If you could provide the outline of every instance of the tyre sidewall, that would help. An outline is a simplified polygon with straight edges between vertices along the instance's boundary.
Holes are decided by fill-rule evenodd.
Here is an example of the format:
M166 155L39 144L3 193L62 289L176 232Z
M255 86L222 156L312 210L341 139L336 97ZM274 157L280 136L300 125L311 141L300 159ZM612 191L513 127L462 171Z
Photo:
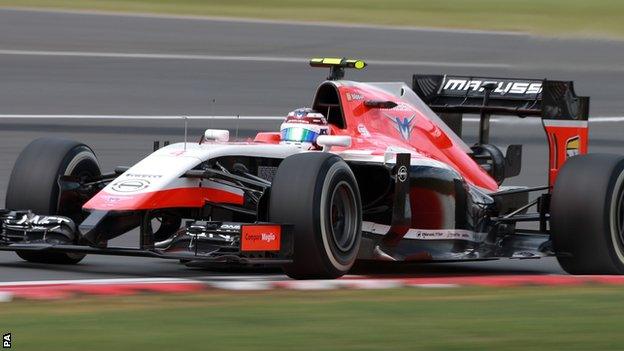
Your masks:
M611 196L607 196L607 203L605 207L609 211L605 211L605 223L608 223L609 233L607 240L610 240L609 251L613 262L620 274L624 274L624 244L621 237L619 236L617 220L618 203L624 194L624 160L623 158L611 174L613 174L612 180L607 194L611 194Z
M332 164L325 175L319 192L317 187L317 193L320 193L318 213L319 219L314 221L318 224L319 244L325 252L324 258L327 266L343 274L347 272L352 266L357 255L359 246L361 239L361 235L357 235L361 232L361 211L360 196L357 185L354 181L355 178L351 170L342 160ZM350 242L349 249L345 252L339 249L332 235L328 216L331 205L331 197L334 190L340 184L344 184L352 191L352 200L358 210L356 215L355 236Z

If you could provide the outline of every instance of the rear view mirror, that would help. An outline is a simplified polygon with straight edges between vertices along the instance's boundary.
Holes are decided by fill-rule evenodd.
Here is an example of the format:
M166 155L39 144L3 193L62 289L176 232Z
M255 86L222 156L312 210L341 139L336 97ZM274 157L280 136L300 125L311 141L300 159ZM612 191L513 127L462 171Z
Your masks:
M227 130L213 129L207 129L204 134L203 139L203 141L214 141L225 142L229 141L229 131Z
M323 147L323 151L326 152L330 150L332 146L350 147L352 142L351 138L350 136L334 135L322 135L317 138L316 143Z

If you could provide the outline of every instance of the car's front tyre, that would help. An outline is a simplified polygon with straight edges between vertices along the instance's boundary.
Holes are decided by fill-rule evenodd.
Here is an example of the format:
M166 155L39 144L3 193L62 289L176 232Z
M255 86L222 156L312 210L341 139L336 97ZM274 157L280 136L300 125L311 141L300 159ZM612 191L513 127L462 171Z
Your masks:
M31 142L19 155L14 166L7 189L6 207L13 210L31 210L34 214L47 215L60 215L68 217L77 222L81 221L83 214L81 210L83 203L73 203L67 208L60 208L59 200L60 194L59 177L65 175L92 178L101 174L97 158L91 149L84 144L74 141L58 138L40 138ZM75 264L82 260L85 254L24 251L16 251L17 255L28 262L63 264Z
M294 233L294 252L293 263L284 266L283 269L288 276L297 279L330 279L337 278L347 273L354 263L358 253L361 237L362 209L358 185L351 169L340 157L329 153L311 152L293 155L284 160L279 167L272 184L269 208L270 222L292 224Z

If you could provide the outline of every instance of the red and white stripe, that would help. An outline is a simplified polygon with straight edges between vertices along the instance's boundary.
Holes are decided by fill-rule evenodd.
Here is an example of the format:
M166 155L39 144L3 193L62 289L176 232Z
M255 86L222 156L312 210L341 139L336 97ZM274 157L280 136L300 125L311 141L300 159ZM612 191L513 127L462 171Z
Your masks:
M146 278L36 281L12 282L0 282L0 302L6 302L16 299L27 299L42 300L65 299L83 295L112 296L124 296L145 293L191 293L214 289L223 290L254 291L262 291L278 289L297 290L371 289L388 289L412 287L419 288L450 288L466 286L501 287L536 286L577 286L589 284L624 285L624 276L600 276L542 275L489 275L484 276L444 276L422 277L371 277L349 276L335 280L310 280L306 281L288 280L276 280L272 278L260 277L247 280L238 280L230 279L210 281L170 278Z

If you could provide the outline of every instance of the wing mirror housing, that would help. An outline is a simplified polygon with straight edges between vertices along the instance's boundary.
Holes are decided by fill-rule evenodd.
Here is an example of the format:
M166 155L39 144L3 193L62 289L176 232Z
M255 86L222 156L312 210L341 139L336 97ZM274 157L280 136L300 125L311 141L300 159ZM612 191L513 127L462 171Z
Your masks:
M397 106L398 106L398 104L392 101L380 100L366 100L364 103L365 106L370 108L387 109L391 109Z
M227 130L215 129L207 129L204 133L202 140L203 141L212 141L225 142L229 141L229 131Z
M352 143L351 136L337 135L322 135L317 137L316 143L324 149L322 151L326 152L330 150L333 146L350 147Z

